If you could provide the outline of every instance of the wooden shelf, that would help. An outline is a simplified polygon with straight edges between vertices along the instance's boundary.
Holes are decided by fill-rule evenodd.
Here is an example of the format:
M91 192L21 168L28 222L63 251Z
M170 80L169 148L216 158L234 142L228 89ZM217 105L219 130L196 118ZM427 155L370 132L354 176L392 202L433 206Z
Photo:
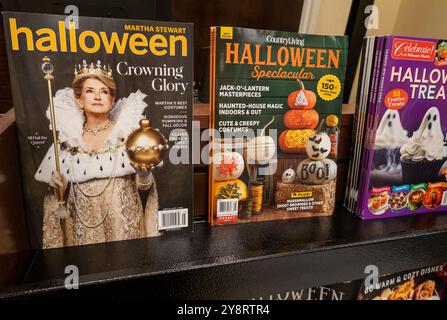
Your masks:
M334 216L214 227L210 227L205 223L195 223L193 234L176 234L171 236L50 250L39 250L34 253L25 278L17 285L0 292L0 298L70 298L74 297L93 298L133 298L156 299L172 298L195 299L249 299L272 294L359 279L365 276L364 272L366 265L377 265L381 274L398 272L440 263L447 261L447 214L432 214L374 221L363 221L338 207ZM80 273L80 290L65 290L64 285L65 276L64 271L67 265L77 265Z

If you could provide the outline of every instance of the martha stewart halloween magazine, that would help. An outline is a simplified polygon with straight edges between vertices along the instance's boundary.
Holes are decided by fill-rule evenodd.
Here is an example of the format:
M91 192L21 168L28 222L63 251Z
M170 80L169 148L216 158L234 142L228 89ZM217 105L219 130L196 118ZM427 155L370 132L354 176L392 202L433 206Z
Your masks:
M366 55L380 57L378 66L370 76L374 79L380 79L375 90L370 84L365 87L365 96L377 97L376 101L370 100L372 105L365 113L371 121L363 130L369 138L363 143L354 142L361 150L360 175L353 175L352 181L358 180L357 187L351 187L347 194L351 201L350 209L364 219L376 219L423 213L444 211L447 206L447 147L446 138L447 124L446 101L447 66L447 40L418 38L398 36L388 36L371 39L383 43L383 49L372 50ZM359 162L352 167L359 167Z
M214 225L329 215L333 213L335 203L336 159L348 41L346 37L306 35L296 33L227 27L212 27L211 32L210 71L210 128L214 130L212 134L209 191L209 221Z
M192 109L192 24L80 17L78 21L68 22L66 16L3 12L10 73L17 123L26 207L31 242L34 248L51 248L157 236L172 230L192 230L192 165L189 157ZM189 192L173 192L180 187Z

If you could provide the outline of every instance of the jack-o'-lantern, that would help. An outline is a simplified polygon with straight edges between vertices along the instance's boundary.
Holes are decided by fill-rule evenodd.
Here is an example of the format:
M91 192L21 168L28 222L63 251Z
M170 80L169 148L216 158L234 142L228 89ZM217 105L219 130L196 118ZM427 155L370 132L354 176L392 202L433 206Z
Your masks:
M213 174L214 180L219 181L225 181L238 179L242 174L244 170L244 160L241 154L237 152L224 151L222 152L217 152L214 154L212 159L213 163Z
M309 135L306 145L306 153L310 159L319 160L327 158L331 150L331 142L329 136L323 132L319 132L315 134L310 136Z
M289 110L284 116L284 122L285 126L289 129L315 129L319 122L319 116L317 111L313 110Z
M300 89L297 91L292 92L288 97L288 106L293 109L313 109L316 104L316 96L314 92L310 90L306 90L303 83L300 79L296 79L300 85Z
M287 153L306 153L306 144L308 137L314 134L316 130L306 129L304 130L286 130L280 134L278 140L278 144L282 152Z
M297 179L303 184L318 185L323 184L330 181L335 179L337 174L337 168L336 164L333 160L329 159L316 160L310 159L303 160L298 166L296 171L297 175Z

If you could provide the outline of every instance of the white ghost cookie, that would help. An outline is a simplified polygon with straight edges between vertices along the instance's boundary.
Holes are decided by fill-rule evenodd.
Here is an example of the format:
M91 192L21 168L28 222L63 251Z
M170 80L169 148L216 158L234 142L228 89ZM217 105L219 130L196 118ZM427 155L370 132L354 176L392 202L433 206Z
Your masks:
M431 107L425 114L419 127L413 134L408 143L402 146L400 150L401 154L401 160L416 161L429 160L427 161L440 160L447 157L447 148L445 145L445 136L442 130L441 121L439 110L435 107Z
M375 144L376 148L395 148L399 147L408 142L408 132L403 127L400 118L399 111L395 110L388 109L384 114L379 124L376 135Z

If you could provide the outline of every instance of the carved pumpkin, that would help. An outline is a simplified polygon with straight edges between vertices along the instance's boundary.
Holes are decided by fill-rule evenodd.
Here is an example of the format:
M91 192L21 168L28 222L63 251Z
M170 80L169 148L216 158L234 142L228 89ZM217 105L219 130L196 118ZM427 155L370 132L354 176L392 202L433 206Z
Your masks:
M246 199L248 194L247 190L247 186L244 182L239 179L224 181L214 183L214 202L218 199Z
M305 129L307 130L287 130L281 133L278 139L278 144L282 152L287 153L306 153L306 144L308 137L314 134L316 130Z
M319 116L316 111L312 109L313 110L290 110L285 114L284 118L284 122L285 126L289 129L315 129L319 122Z
M300 79L297 79L300 85L300 89L297 91L292 92L288 97L288 106L293 109L303 109L301 110L309 109L313 109L316 104L316 96L314 92L310 90L306 90L303 83Z
M337 165L333 160L329 159L316 160L310 159L306 159L299 164L297 168L297 177L300 182L304 184L317 185L323 184L327 182L335 179L337 174Z
M329 137L325 132L320 132L313 135L309 136L306 144L306 152L309 158L315 160L319 160L327 158L331 150L331 142Z
M218 152L213 155L213 176L215 181L225 181L238 179L242 174L244 170L244 160L241 154L237 152L223 151L225 152Z

